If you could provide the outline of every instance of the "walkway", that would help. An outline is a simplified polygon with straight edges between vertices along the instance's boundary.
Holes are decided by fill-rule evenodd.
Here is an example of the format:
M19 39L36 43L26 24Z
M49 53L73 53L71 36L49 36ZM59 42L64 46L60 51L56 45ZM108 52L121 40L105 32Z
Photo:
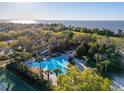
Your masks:
M84 60L73 57L75 58L73 59L75 63L79 68L81 70L88 68L84 65L86 62L85 60ZM67 51L66 54L71 56L72 52L73 51Z
M85 60L74 58L75 65L76 64L79 68L80 70L87 69L87 68L84 64L87 62Z
M124 90L124 82L123 84L124 80L124 74L117 74L119 75L116 74L114 75L113 76L112 83L112 87L116 90Z

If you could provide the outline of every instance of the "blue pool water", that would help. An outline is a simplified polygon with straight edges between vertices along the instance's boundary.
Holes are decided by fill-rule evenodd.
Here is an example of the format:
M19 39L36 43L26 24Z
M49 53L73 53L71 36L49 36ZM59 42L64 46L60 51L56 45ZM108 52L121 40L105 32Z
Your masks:
M60 56L49 58L45 60L43 60L40 62L34 61L36 60L32 61L26 62L26 65L30 67L34 67L39 68L41 67L42 69L49 70L53 71L54 69L59 68L61 70L61 74L65 74L66 72L66 70L65 70L67 67L68 60L68 56L67 55L64 55ZM55 73L52 74L55 75Z

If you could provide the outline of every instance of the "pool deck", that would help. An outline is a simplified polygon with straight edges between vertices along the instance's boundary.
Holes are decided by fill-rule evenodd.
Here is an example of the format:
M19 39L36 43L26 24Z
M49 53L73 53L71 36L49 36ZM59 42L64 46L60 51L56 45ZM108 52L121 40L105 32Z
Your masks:
M57 77L55 76L50 75L50 81L53 86L57 86Z

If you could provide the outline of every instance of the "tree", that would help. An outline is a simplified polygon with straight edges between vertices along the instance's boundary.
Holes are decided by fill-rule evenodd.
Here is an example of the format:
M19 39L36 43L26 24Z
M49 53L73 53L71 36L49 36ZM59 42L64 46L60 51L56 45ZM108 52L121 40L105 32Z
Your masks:
M28 52L20 51L15 51L9 56L14 59L15 62L23 62L31 58L32 56L32 54Z
M50 70L45 71L47 72L47 75L48 81L49 83L50 74L53 72Z
M21 36L17 38L17 42L18 40L17 45L17 46L21 46L22 48L27 50L31 50L32 43L31 38L29 38L26 36Z
M74 60L73 62L73 57L69 57L68 61L70 65L75 65Z
M117 33L119 36L123 36L124 32L123 34L123 30L119 29L118 29Z
M55 24L55 31L62 31L66 29L65 27L66 26L60 23L59 24ZM53 27L54 27L54 26L53 25Z
M0 42L0 48L9 48L9 45L5 42Z
M42 58L42 55L41 57L37 51L35 57L37 63L38 61L39 67L39 72L41 80L43 77L43 73L44 73L42 69L41 63L42 61L41 62Z
M57 68L52 71L55 72L56 76L58 76L61 71L59 68Z
M98 70L101 75L105 75L108 74L108 70L110 70L110 68L111 64L113 63L108 60L105 60L97 64L97 66L96 66Z
M75 34L71 31L63 31L62 34L63 37L67 39L72 39L74 35Z
M77 57L79 57L86 56L90 47L87 42L83 42L77 47L76 51Z
M91 29L92 33L96 33L100 30L98 28L95 28Z
M88 50L88 52L87 56L91 58L92 58L94 54L98 52L98 47L97 46L93 46L89 48L91 49Z
M110 90L111 81L106 78L104 78L98 75L95 70L89 69L85 69L82 73L77 67L73 66L75 67L68 68L67 73L67 75L59 75L58 78L58 85L52 89L54 89L54 90L69 91L95 91Z
M82 28L81 27L80 32L84 32L87 33L88 32L88 28Z
M100 61L100 54L98 53L96 53L96 59L95 57L96 61L96 63L97 65Z

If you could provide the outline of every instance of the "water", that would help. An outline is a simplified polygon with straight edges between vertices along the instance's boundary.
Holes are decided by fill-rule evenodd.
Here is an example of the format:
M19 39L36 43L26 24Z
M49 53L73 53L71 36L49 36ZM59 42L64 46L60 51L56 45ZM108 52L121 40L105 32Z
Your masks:
M40 62L34 61L26 62L26 66L27 65L31 67L41 68L45 70L49 70L53 71L54 69L59 68L61 70L61 74L65 74L66 72L67 65L68 61L68 56L67 55L63 55L61 56L49 58ZM52 74L55 75L55 73Z
M78 21L74 20L76 21L72 20L16 20L16 22L14 20L5 20L2 21L1 19L0 22L2 22L13 23L13 22L14 21L14 23L20 23L24 24L22 23L35 23L33 24L38 23L48 24L55 23L62 23L67 26L71 25L74 26L84 27L91 28L96 28L103 29L104 28L109 29L115 32L117 32L118 29L122 29L124 32L124 21L108 21L110 20L106 21L102 20L104 21L91 21L93 20L89 21L91 20L88 21L84 20L86 21L80 20Z
M77 26L91 28L97 28L101 29L106 28L111 30L115 32L119 29L120 29L124 30L124 21L67 21L69 20L65 21L57 21L53 20L49 21L38 20L37 22L46 24L49 23L47 24L54 23L62 23L67 26L72 25L73 26Z
M0 68L0 91L33 91L34 89L29 85L18 77L11 72L9 71L4 67Z

